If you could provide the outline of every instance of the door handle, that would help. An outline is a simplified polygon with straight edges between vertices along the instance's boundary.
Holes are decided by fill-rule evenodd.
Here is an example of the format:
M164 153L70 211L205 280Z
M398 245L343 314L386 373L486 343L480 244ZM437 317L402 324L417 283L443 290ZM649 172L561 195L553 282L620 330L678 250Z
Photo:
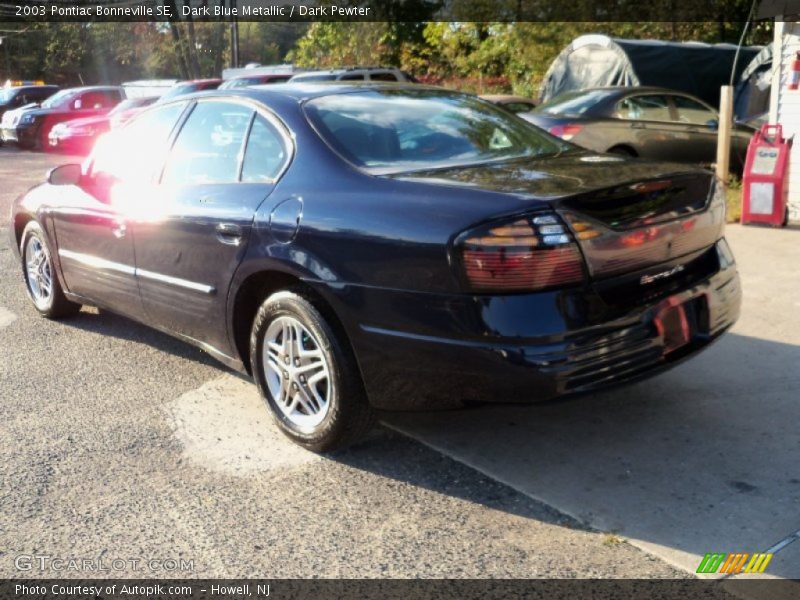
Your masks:
M230 223L221 223L216 226L216 237L222 244L237 246L241 243L243 233L242 232L242 228L238 225Z
M633 122L631 125L632 128L637 129L645 129L646 127L643 123Z
M116 227L112 228L112 233L116 239L120 239L125 238L127 231L127 227L124 222L116 223Z

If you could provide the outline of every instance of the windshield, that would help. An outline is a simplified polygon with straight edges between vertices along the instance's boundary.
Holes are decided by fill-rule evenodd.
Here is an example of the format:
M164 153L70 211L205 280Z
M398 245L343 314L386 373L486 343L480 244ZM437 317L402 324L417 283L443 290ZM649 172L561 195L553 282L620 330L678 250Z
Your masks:
M568 115L581 115L592 108L598 103L611 96L614 92L607 90L597 90L588 92L580 91L564 93L539 106L534 112L557 115L559 114Z
M63 90L51 96L41 104L41 108L51 108L55 107L59 105L71 96L75 95L74 91L67 90Z
M15 94L16 90L10 89L0 89L0 104L6 104L12 100Z
M306 106L308 118L328 143L354 164L382 173L390 173L556 154L572 147L507 112L474 97L434 90L372 90L361 92L326 96L310 100Z
M159 98L155 97L145 97L141 98L132 98L124 100L117 104L108 114L112 115L121 113L131 109L148 106L153 103Z

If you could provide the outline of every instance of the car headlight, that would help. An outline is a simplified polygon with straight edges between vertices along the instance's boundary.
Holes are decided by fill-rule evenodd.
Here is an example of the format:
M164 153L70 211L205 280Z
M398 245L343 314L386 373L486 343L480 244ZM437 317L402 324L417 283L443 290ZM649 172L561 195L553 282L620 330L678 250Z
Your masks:
M35 120L35 116L33 115L23 115L20 120L20 124L24 125L33 124Z

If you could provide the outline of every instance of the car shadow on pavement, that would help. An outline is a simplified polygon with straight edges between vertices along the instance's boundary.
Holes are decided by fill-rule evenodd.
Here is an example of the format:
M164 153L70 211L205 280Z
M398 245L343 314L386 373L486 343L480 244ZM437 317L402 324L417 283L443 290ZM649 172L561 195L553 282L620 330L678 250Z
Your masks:
M534 406L497 406L458 411L419 414L401 413L386 415L385 423L598 530L615 532L669 556L675 563L690 565L696 556L711 552L762 552L800 529L800 401L800 346L729 333L705 353L658 377L633 385L559 403ZM800 578L800 564L776 555L769 569L771 575Z
M188 343L128 318L102 309L92 309L88 311L84 308L79 314L71 318L60 321L65 325L78 329L137 343L145 344L178 357L214 367L219 368L222 373L230 371L227 367L202 350Z
M325 458L376 475L395 481L402 485L417 487L517 516L578 530L591 530L585 524L521 493L514 489L436 451L388 428L376 427L367 439L346 450L324 454Z

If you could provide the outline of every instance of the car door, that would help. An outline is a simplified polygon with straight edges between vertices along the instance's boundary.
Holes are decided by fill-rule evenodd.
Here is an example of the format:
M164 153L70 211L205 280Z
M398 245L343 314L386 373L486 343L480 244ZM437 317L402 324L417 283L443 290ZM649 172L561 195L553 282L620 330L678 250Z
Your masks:
M658 160L679 161L683 158L680 151L688 138L688 133L675 121L668 97L664 94L652 93L646 93L627 96L620 100L615 107L615 117L626 122L627 131L624 135L627 144L631 146L639 157Z
M134 245L130 229L131 220L146 209L147 190L153 185L157 165L161 166L169 134L187 104L181 103L156 108L144 114L114 135L102 139L88 161L82 184L64 189L65 201L53 216L61 267L67 289L98 304L137 318L143 315L135 273ZM162 161L157 161L160 150Z
M134 234L139 287L149 320L169 330L208 344L224 352L227 345L225 310L226 295L235 270L243 258L257 208L272 191L277 177L288 161L289 138L277 120L246 102L221 98L211 98L197 101L178 133L166 162L157 194L159 208L158 218L137 222Z
M669 98L674 105L676 119L680 126L687 132L686 141L680 149L682 155L686 157L685 162L695 162L701 164L710 164L716 161L716 151L718 132L718 115L712 108L695 99L681 95L674 95Z

